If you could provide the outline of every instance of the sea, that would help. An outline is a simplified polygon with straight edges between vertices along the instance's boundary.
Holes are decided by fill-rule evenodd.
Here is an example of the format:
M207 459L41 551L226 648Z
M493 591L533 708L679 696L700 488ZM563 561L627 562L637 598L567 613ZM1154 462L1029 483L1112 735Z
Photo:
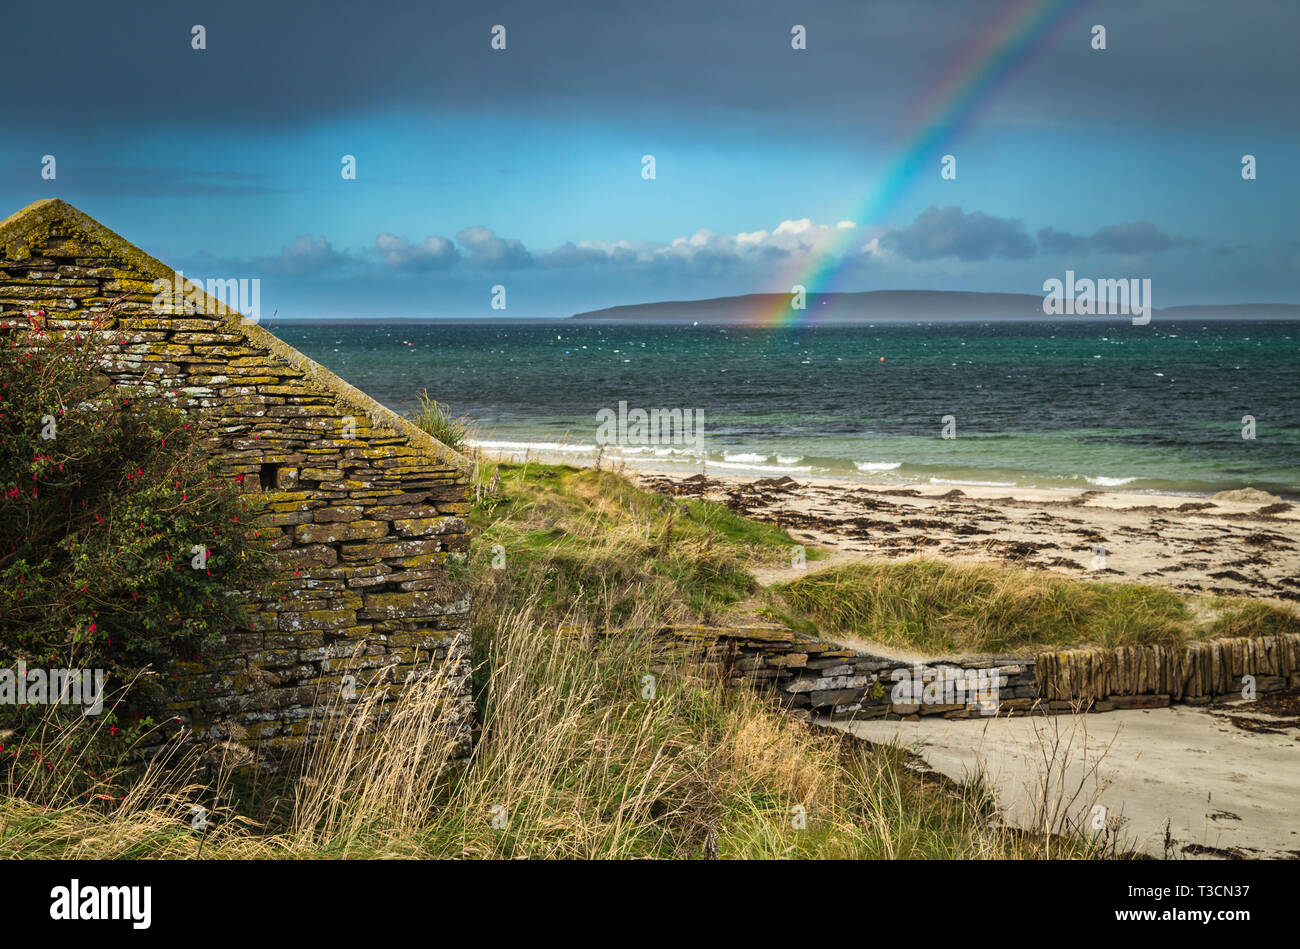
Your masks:
M1159 321L1139 327L1126 318L1034 322L942 322L770 327L558 320L282 321L267 329L399 413L410 413L424 391L470 421L476 445L504 457L558 458L679 471L905 484L1049 487L1201 494L1249 486L1291 498L1300 497L1300 321ZM621 405L624 418L679 409L698 431L664 423L655 438L634 425L610 438Z

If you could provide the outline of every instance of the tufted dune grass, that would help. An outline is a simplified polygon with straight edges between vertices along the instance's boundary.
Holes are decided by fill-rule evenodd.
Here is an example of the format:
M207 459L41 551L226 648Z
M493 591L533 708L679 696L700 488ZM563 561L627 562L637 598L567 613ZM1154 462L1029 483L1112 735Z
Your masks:
M481 734L468 763L453 763L440 722L448 707L436 672L383 708L373 702L352 703L328 723L333 741L318 743L287 788L287 813L263 822L241 815L229 781L178 786L157 769L139 779L122 802L66 802L57 807L10 797L0 802L0 858L534 858L869 858L873 859L1086 857L1100 855L1103 847L1086 839L1021 834L998 824L992 800L978 778L960 785L923 778L906 767L906 756L897 748L871 747L831 733L816 732L775 712L756 693L724 689L703 670L663 664L649 636L606 637L598 649L580 634L558 634L528 606L498 616L487 647L490 670ZM195 804L204 806L209 827L201 833L190 825ZM644 687L647 674L657 676L653 694Z
M1114 844L1081 835L1026 834L1004 826L980 776L959 784L917 773L898 747L872 746L789 719L754 691L723 688L713 669L666 658L652 632L669 619L711 620L753 604L753 567L786 559L792 542L783 531L738 517L716 504L668 500L641 490L612 472L523 464L479 471L472 520L478 537L462 569L473 588L474 684L479 730L469 761L453 761L445 724L453 713L438 668L383 703L378 688L353 703L337 702L319 721L327 736L284 773L273 776L199 770L195 761L120 773L105 781L112 793L79 799L0 784L0 858L463 858L868 858L1078 858L1115 855ZM622 635L595 637L584 628L619 625ZM192 823L196 806L207 816L202 830Z
M469 519L476 538L470 565L473 575L484 580L477 599L517 603L536 594L539 608L557 618L574 614L595 625L623 625L635 611L658 612L661 621L718 621L757 591L752 568L788 561L794 541L783 530L736 515L716 502L668 498L639 488L616 472L533 463L483 466L480 475L481 495ZM492 570L494 556L505 567Z
M933 655L1021 651L1034 652L1087 645L1111 648L1127 645L1173 644L1196 638L1269 635L1300 631L1300 615L1276 604L1219 597L1201 605L1201 616L1189 606L1189 600L1174 591L1140 584L1088 581L985 564L960 564L924 558L849 564L807 574L775 590L790 610L810 620L829 635L844 633L870 638L874 642Z
M473 425L464 417L458 418L454 416L449 406L431 397L426 389L419 394L419 407L410 417L413 423L447 447L458 452L464 452L474 433Z

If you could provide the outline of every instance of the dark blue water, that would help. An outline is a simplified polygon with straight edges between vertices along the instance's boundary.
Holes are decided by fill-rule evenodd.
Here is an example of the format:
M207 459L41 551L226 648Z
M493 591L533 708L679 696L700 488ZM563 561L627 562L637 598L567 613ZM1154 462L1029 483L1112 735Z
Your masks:
M824 326L779 330L743 327L588 324L561 321L282 324L270 328L281 338L396 410L410 411L422 389L478 423L479 439L497 448L540 451L560 443L594 453L598 410L628 407L702 410L708 468L801 476L858 477L875 481L1119 487L1129 490L1212 491L1247 486L1290 495L1300 494L1300 326L1293 322L1165 322L1134 327L1128 320L1039 323L951 323ZM624 449L627 455L700 468L700 450L673 443ZM1255 438L1242 438L1245 415L1255 419Z

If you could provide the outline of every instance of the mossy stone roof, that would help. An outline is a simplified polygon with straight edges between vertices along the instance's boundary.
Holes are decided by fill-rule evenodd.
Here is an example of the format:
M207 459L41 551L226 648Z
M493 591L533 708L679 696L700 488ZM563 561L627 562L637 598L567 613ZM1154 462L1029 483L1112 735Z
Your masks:
M249 322L243 315L229 308L221 301L203 293L206 312L224 319L226 329L233 329L243 335L251 345L265 349L288 365L303 372L308 379L331 394L340 404L369 417L373 424L389 428L408 438L412 447L427 451L468 478L472 465L466 457L446 446L410 422L279 339L260 326ZM175 282L176 271L143 251L83 212L62 200L53 198L38 200L0 222L0 258L17 261L30 255L29 241L36 233L55 225L71 226L116 257L150 278ZM187 287L203 288L186 281Z

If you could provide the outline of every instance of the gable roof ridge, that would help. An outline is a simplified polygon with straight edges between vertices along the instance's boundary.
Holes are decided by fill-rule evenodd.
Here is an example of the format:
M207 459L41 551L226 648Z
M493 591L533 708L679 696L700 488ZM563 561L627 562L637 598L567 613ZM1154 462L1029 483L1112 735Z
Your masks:
M468 478L472 469L470 460L289 345L259 325L247 322L246 317L205 292L202 286L185 278L185 284L198 290L202 295L206 313L225 319L225 329L233 328L253 344L263 348L339 398L364 413L374 422L409 438L413 447L428 451ZM98 242L146 275L174 283L177 271L143 251L98 221L61 199L45 198L33 203L0 221L0 250L10 257L10 244L20 243L39 226L66 219L84 230Z

